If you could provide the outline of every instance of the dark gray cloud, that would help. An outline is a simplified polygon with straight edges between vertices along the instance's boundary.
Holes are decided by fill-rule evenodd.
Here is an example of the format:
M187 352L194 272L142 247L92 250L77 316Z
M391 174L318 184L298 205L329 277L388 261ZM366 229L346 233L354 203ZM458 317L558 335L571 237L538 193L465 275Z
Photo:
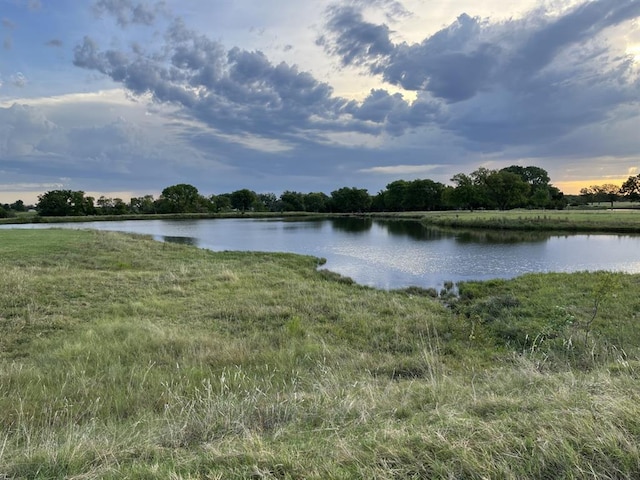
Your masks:
M182 106L184 114L194 117L220 130L235 133L244 132L263 135L268 134L283 138L349 129L357 131L380 131L384 125L373 126L372 117L358 114L358 106L334 95L332 87L315 79L312 75L284 62L274 64L261 51L249 51L237 48L225 49L223 45L189 29L179 20L175 20L166 33L164 46L155 52L145 52L143 48L135 47L129 51L101 50L95 41L88 37L74 49L74 65L101 72L138 95L150 93L156 101ZM398 100L394 103L400 108L407 108L406 102Z
M554 61L566 49L578 46L610 27L640 17L640 2L633 0L623 0L616 2L597 0L580 5L552 21L541 15L533 21L512 20L499 24L491 24L465 14L460 15L456 21L418 44L392 44L388 26L376 25L364 21L362 11L352 7L334 6L327 9L327 33L318 40L330 54L339 56L344 65L365 65L372 74L383 76L385 81L409 90L426 91L449 102L465 100L496 84L504 83L504 79L524 82L527 88L529 80Z
M195 119L219 133L272 139L302 150L322 142L324 148L331 133L379 134L384 132L396 137L426 127L439 130L469 151L500 152L506 149L552 142L580 128L606 120L619 107L640 101L639 77L626 57L614 55L600 34L611 28L640 16L640 2L632 0L586 2L555 16L543 10L535 11L521 19L496 23L462 14L452 24L416 43L394 43L391 26L365 21L365 8L381 8L390 24L399 17L409 15L398 2L355 0L328 7L325 33L317 40L329 54L338 58L344 67L357 68L390 84L418 94L414 101L380 88L372 90L361 102L336 96L331 86L292 64L272 62L263 52L224 47L221 43L187 28L181 20L174 17L164 34L164 43L152 51L137 43L126 49L104 49L89 36L74 50L74 65L102 73L138 96L150 94L154 102L178 106L181 118ZM126 0L100 0L96 5L102 13L113 15L122 26L151 23L152 19L135 11L159 11L160 6Z
M339 56L343 65L367 65L374 71L378 71L378 61L391 55L395 48L390 39L390 28L385 25L377 25L365 21L361 8L350 6L335 5L328 8L327 12L328 16L327 27L333 38L321 36L316 43L323 46L331 54Z
M558 16L553 16L542 10L531 13L523 19L493 23L463 14L453 23L416 44L392 43L390 29L385 25L375 25L364 20L362 8L351 6L332 6L327 9L326 33L318 40L329 54L337 56L344 65L355 65L393 85L439 99L447 104L448 115L441 126L472 142L500 145L527 143L560 136L580 126L604 120L613 110L630 102L640 102L638 76L628 58L613 55L601 35L606 29L640 18L640 3L636 0L596 0L583 3ZM365 102L363 114L371 111ZM415 126L420 119L414 117L412 122Z

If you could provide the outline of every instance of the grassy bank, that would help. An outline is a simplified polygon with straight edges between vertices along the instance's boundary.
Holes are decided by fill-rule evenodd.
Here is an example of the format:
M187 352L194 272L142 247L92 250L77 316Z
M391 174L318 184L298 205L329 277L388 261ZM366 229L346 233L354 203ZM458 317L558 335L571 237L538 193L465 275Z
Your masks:
M319 214L307 212L250 212L244 213L235 212L209 213L187 213L165 214L135 214L113 215L69 216L42 217L34 213L21 214L14 217L0 219L0 225L7 224L47 223L45 224L90 222L113 221L142 220L186 220L209 219L238 218L309 218L327 216L324 214Z
M454 228L478 228L500 230L554 231L573 232L601 232L624 233L640 233L640 212L636 210L574 210L552 211L528 210L513 210L509 211L482 211L428 212L422 218L423 224L441 227Z
M0 266L4 280L0 295L0 478L381 478L637 478L640 474L640 333L636 327L640 276L600 273L528 275L515 280L463 284L458 295L435 300L418 290L387 292L357 286L336 275L316 270L315 258L283 254L213 252L113 233L64 230L0 230Z

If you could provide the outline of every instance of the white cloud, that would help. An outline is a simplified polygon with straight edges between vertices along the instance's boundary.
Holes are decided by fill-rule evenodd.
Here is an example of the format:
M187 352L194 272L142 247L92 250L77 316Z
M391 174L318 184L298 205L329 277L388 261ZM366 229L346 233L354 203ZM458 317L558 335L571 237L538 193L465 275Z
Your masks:
M362 169L360 171L363 173L369 173L387 175L393 175L397 176L408 175L412 176L419 175L428 175L436 169L442 166L440 165L394 165L390 166L381 166Z

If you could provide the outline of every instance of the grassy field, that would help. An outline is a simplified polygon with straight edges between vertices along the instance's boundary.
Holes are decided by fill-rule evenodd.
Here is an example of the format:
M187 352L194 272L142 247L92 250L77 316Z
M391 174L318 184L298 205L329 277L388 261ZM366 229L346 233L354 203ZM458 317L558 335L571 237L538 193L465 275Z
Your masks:
M34 212L20 213L14 217L6 218L0 218L0 225L7 224L44 223L48 224L61 223L99 222L106 221L147 220L187 220L221 218L284 218L313 217L326 216L326 214L321 214L306 212L243 212L232 212L210 213L186 213L164 214L134 214L112 215L72 216L63 216L41 217Z
M640 478L640 381L639 276L608 273L536 274L512 280L461 284L458 296L446 291L436 300L418 289L389 292L358 286L337 275L317 270L318 259L287 254L219 253L115 233L65 230L1 230L0 241L0 478L193 479L197 478L352 479L466 478L471 479Z
M477 228L511 230L584 232L595 232L640 233L640 210L594 210L564 210L560 211L520 210L498 211L462 211L430 212L423 214L422 221L428 225L457 228Z

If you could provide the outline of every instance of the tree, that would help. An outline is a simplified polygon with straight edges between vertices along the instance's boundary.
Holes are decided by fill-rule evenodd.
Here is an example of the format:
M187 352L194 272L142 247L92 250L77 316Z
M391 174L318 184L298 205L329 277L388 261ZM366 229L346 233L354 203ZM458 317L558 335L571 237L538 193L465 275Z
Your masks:
M307 194L303 198L303 202L305 207L305 211L318 213L319 212L326 212L330 199L325 193L319 192L312 192Z
M444 189L444 185L438 182L435 182L429 179L417 179L408 183L405 193L405 197L403 203L406 210L415 211L436 210L441 208L442 202L442 193Z
M160 213L194 213L207 211L206 200L199 193L196 187L188 184L178 184L165 188L162 192L158 202L158 209Z
M372 201L366 189L344 187L331 192L331 205L334 211L343 213L354 212L363 212L368 211Z
M281 194L280 199L280 206L282 211L305 211L304 199L304 195L301 193L293 191L286 191Z
M539 167L533 166L522 167L522 166L513 165L501 170L518 175L530 187L527 204L532 207L545 208L552 207L554 203L552 196L555 193L551 190L556 188L549 184L550 178L546 170Z
M556 187L551 185L549 187L549 194L551 198L549 205L550 208L558 209L558 210L566 208L569 203L563 192L559 190L560 189Z
M595 200L596 193L593 189L592 187L585 187L581 189L580 190L580 196L585 199L586 203L593 203Z
M232 192L230 196L230 202L232 207L244 213L245 211L250 210L254 203L257 199L257 194L249 189L243 189Z
M130 200L129 208L131 212L135 213L139 213L148 214L156 213L156 207L153 195L146 195L142 197L132 197Z
M546 170L539 167L533 166L522 167L522 166L513 165L502 170L517 174L527 183L533 187L536 186L545 186L549 184L550 178Z
M474 196L474 202L479 207L492 208L497 205L493 202L492 202L487 183L487 178L492 174L496 172L496 170L491 170L484 167L481 167L470 174L475 189Z
M39 200L35 208L41 216L72 216L93 215L96 213L93 197L85 197L83 191L60 190L51 190L42 195L38 196Z
M96 202L99 209L99 213L103 215L121 215L125 214L129 212L129 208L123 200L119 198L112 199L101 196Z
M25 212L27 209L22 200L17 200L17 201L9 205L10 209L16 212Z
M409 183L404 180L397 180L388 184L384 193L384 205L386 210L391 211L403 211L405 207L404 203L407 190Z
M622 185L619 193L625 196L631 201L636 201L640 200L640 174L636 176L630 176Z
M379 191L376 195L371 197L372 203L371 201L370 211L375 212L381 212L386 210L385 201L385 197L386 191Z
M530 186L517 174L504 170L493 172L486 177L485 181L489 198L500 210L504 210L517 207L526 204Z
M615 201L617 201L620 195L620 189L617 185L611 184L604 184L598 187L598 195L606 201L610 202L611 207L613 210L613 205Z
M262 206L261 210L265 210L271 212L275 212L280 210L280 203L278 199L274 193L262 193L257 195L257 202Z
M456 185L454 189L450 194L450 201L454 207L467 209L471 210L478 205L478 192L477 187L471 177L462 173L458 173L451 178L451 181L455 183Z
M231 210L231 194L226 193L215 196L217 195L212 195L209 197L209 201L212 206L212 210L216 212L222 212Z

